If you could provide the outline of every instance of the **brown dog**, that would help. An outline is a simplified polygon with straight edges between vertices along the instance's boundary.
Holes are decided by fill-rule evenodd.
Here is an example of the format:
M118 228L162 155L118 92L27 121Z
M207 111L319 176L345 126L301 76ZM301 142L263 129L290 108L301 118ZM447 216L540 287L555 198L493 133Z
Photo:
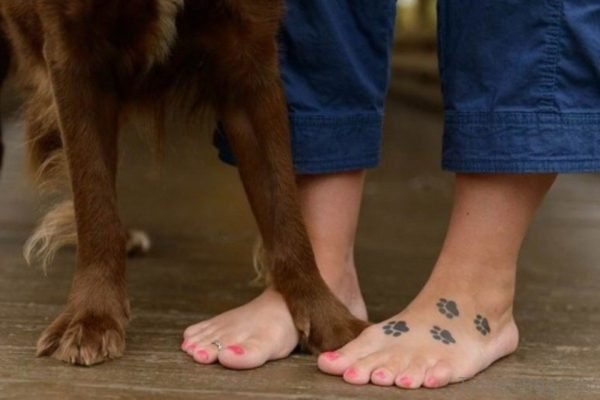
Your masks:
M115 183L119 127L133 108L151 111L160 132L166 104L174 97L187 100L192 112L208 107L222 123L238 162L240 174L260 230L267 254L270 279L286 300L305 345L312 350L332 349L344 344L364 328L330 292L319 274L299 209L291 157L286 107L278 70L276 35L283 12L280 0L0 0L0 74L11 53L17 68L17 76L28 94L25 114L29 157L39 183L45 190L60 187L61 178L68 178L66 186L73 199L61 203L46 216L25 252L48 259L59 246L76 237L78 245L77 266L66 308L41 336L37 348L38 356L50 355L69 363L91 365L123 354L129 310L125 281L126 237L117 212Z

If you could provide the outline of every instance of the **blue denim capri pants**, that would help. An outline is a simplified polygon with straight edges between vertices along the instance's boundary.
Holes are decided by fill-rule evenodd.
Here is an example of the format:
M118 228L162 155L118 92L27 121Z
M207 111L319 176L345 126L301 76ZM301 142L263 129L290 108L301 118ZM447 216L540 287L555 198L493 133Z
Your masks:
M454 172L495 173L590 172L600 170L600 0L442 0L438 2L439 20L439 50L445 113L445 127L443 151L443 168Z
M286 16L280 39L282 76L288 101L292 138L292 147L295 167L298 174L330 173L370 168L378 164L380 156L384 103L389 81L391 49L393 42L396 7L396 0L286 0ZM222 132L217 132L214 139L221 159L232 165L235 161Z

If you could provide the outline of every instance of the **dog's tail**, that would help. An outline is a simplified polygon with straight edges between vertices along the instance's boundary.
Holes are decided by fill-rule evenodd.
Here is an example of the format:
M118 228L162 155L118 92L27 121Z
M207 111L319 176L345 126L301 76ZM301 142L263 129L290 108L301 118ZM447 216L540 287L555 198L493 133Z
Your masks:
M29 165L33 174L35 183L43 194L51 198L53 204L42 219L33 233L24 246L24 257L29 264L40 264L45 271L52 262L56 253L60 248L77 244L77 235L75 217L66 158L58 128L40 131L31 128L43 120L32 121L30 114L28 120L29 127L28 150ZM52 123L46 119L45 123Z
M57 251L63 247L77 244L77 236L75 224L75 215L72 201L66 200L57 204L50 209L44 217L30 238L29 238L24 247L24 256L28 264L39 263L45 272L52 262Z

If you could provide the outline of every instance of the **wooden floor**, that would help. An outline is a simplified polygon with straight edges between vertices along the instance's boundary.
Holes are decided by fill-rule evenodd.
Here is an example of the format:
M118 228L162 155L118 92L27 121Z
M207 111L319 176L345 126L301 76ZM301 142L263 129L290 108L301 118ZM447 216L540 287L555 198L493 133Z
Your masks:
M142 139L128 138L124 147L120 188L121 210L128 224L148 230L156 244L150 256L130 262L129 283L134 316L128 332L128 352L122 359L92 368L74 368L49 359L34 358L35 339L64 304L74 263L72 251L61 252L46 277L38 268L26 266L20 251L41 210L23 171L21 127L16 120L3 120L8 142L7 162L0 181L0 398L5 399L437 399L599 399L600 395L600 182L597 176L565 176L559 180L535 221L521 256L515 313L523 338L518 352L469 382L438 391L426 390L407 392L392 388L353 387L317 371L313 356L297 355L254 371L234 372L217 366L198 366L178 350L183 327L250 300L260 289L248 284L254 278L249 258L256 231L234 170L219 163L206 135L172 135L165 166L156 169ZM383 165L369 175L357 249L360 274L372 319L377 321L400 310L415 295L428 276L443 237L451 200L452 176L439 170L441 117L389 103Z

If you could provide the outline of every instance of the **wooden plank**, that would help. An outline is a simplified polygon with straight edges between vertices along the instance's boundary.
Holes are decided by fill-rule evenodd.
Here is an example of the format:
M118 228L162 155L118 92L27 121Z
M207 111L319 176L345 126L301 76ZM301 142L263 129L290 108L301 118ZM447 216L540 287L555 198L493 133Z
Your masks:
M472 381L437 391L423 390L408 392L392 388L354 387L318 372L313 356L297 355L254 371L234 372L218 366L197 366L178 350L182 330L189 324L245 302L260 291L248 284L254 276L248 259L256 231L234 170L219 164L206 139L192 136L172 138L162 175L152 172L151 156L138 156L139 141L126 139L120 189L123 214L129 223L149 230L156 245L150 257L129 263L129 284L134 316L128 332L128 350L125 358L93 368L74 368L49 359L35 359L34 346L39 334L62 307L73 271L73 251L61 252L46 278L38 268L25 266L20 249L39 214L22 168L22 148L19 144L20 126L8 123L7 167L0 180L0 399L250 399L419 399L462 400L600 398L600 277L596 239L600 231L600 186L596 177L572 175L560 180L539 214L522 251L515 315L520 326L522 341L517 353L503 360ZM428 276L444 234L452 193L451 176L439 171L441 118L390 102L386 124L386 143L382 167L369 176L358 242L360 273L372 319L380 320L398 311L412 299Z

